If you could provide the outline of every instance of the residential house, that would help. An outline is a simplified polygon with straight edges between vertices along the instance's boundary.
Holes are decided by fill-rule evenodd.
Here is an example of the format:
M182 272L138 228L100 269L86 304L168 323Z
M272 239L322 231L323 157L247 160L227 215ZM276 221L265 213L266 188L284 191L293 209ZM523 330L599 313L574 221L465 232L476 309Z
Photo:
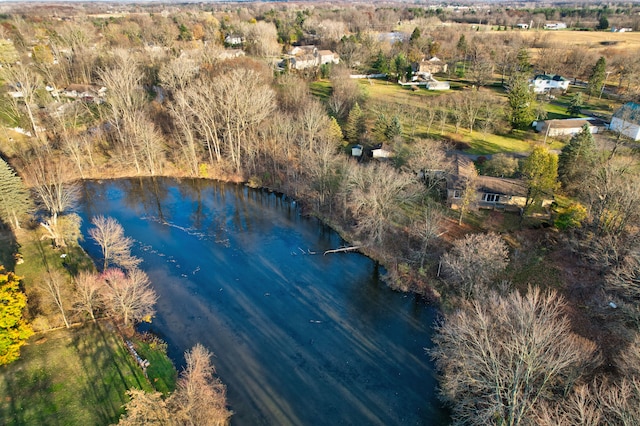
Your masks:
M565 92L568 88L570 81L559 75L539 74L534 77L530 82L533 87L534 93L538 94L547 93L553 90L559 90Z
M218 56L219 59L224 60L236 58L240 57L245 56L245 52L241 49L225 49L220 52Z
M428 60L424 59L419 62L414 62L412 65L412 70L414 74L418 75L429 76L433 74L447 72L448 64L435 57L434 57Z
M378 41L383 42L389 42L390 44L401 43L409 39L410 35L411 34L395 31L391 32L383 33L378 33Z
M618 132L636 141L640 140L640 105L633 102L628 102L616 111L613 115L609 128L614 131Z
M62 93L62 95L69 98L78 99L86 101L93 101L97 103L101 103L104 98L106 94L107 88L103 86L90 85L82 84L72 84L67 86Z
M503 178L478 175L475 178L475 186L476 194L474 198L474 203L478 208L520 212L525 207L527 198L527 188L525 182L519 179ZM467 182L473 173L474 164L468 157L457 155L454 162L454 171L447 176L447 202L451 208L456 209L460 206ZM554 200L550 198L543 200L542 207L549 207Z
M435 91L444 90L449 90L450 88L450 83L447 81L441 81L437 80L432 77L426 84L425 87L429 90L437 90Z
M312 45L303 45L299 46L295 46L290 49L287 53L288 55L293 56L310 55L317 56L318 52L318 50L316 46Z
M535 124L535 129L537 132L544 133L545 136L552 137L568 135L571 136L580 133L584 124L588 125L591 133L593 134L601 132L607 128L607 123L600 119L592 117L586 118L558 119L554 120L538 121Z
M550 30L555 30L566 29L567 27L566 23L562 22L555 22L551 23L546 23L544 27L545 29Z
M235 34L227 34L224 41L225 45L230 46L240 46L244 43L245 39L241 35Z
M339 56L335 53L329 50L318 50L316 46L310 45L304 46L295 46L286 53L285 58L285 63L288 59L291 68L294 69L299 70L316 67L325 64L332 63L336 64L339 63Z
M321 65L326 64L332 63L333 64L338 64L340 59L338 55L332 51L330 50L319 50L318 53Z

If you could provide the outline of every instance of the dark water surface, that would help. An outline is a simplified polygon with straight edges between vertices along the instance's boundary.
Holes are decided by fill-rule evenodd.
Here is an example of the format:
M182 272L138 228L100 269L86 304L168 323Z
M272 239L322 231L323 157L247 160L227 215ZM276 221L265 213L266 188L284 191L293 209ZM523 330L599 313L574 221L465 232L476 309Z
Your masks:
M424 348L431 345L430 337L435 311L413 296L392 292L380 280L375 262L357 253L321 254L326 250L336 248L344 243L337 234L314 219L301 217L295 203L280 196L239 186L199 180L135 179L85 183L85 198L82 205L83 232L86 236L92 215L114 216L124 227L126 235L136 239L134 254L144 259L141 267L149 274L159 298L151 329L168 342L170 356L178 366L184 365L183 352L199 342L216 354L213 360L220 378L227 386L233 425L444 425L449 419L435 398L436 381L433 366ZM99 249L90 239L82 243L92 256L99 257Z

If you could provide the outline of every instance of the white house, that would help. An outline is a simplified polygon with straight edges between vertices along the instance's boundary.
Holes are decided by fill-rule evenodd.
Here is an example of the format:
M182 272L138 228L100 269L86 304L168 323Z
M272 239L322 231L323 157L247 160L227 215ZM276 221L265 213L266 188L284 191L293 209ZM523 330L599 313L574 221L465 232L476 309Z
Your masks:
M320 63L321 65L326 64L332 63L333 64L338 64L340 59L338 55L332 51L330 50L319 50L317 53L319 57Z
M437 91L442 90L449 90L450 88L450 83L447 81L441 81L437 80L432 77L426 84L426 86L425 86L427 90L433 90Z
M555 30L566 29L567 27L566 23L562 22L557 22L553 23L546 23L544 27L545 29L550 30Z
M97 103L101 103L106 94L107 88L103 86L88 85L82 84L72 84L67 86L62 93L65 97L84 100L85 101L93 101Z
M535 124L535 130L549 137L568 135L572 136L581 132L584 125L587 124L591 133L594 134L606 129L606 123L602 120L592 117L580 118L562 119L539 121Z
M243 44L245 40L243 39L245 38L240 35L236 34L229 34L225 37L224 41L226 45L231 46L238 46Z
M636 141L640 140L640 105L629 101L614 113L609 127L611 130L616 131Z
M533 87L534 93L538 94L547 93L552 90L559 90L563 92L567 90L570 82L562 76L558 75L539 74L534 77L530 82Z

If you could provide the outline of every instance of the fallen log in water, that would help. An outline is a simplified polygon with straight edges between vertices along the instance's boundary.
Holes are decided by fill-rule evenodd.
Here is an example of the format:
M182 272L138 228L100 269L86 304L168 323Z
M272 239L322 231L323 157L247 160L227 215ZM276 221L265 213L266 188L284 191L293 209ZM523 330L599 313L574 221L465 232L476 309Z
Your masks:
M361 247L359 246L352 246L350 247L346 247L335 249L325 251L323 254L324 255L332 253L347 252L357 250Z

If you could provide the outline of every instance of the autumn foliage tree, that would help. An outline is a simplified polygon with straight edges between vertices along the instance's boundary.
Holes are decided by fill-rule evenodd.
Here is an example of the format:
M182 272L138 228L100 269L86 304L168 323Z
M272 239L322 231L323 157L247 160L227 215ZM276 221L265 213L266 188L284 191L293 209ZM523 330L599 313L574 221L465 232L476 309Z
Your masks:
M3 267L0 266L0 304L2 308L0 311L0 365L7 364L19 358L20 348L33 333L32 329L26 322L23 316L23 312L27 303L27 299L24 293L19 289L19 278L12 273L5 272Z

